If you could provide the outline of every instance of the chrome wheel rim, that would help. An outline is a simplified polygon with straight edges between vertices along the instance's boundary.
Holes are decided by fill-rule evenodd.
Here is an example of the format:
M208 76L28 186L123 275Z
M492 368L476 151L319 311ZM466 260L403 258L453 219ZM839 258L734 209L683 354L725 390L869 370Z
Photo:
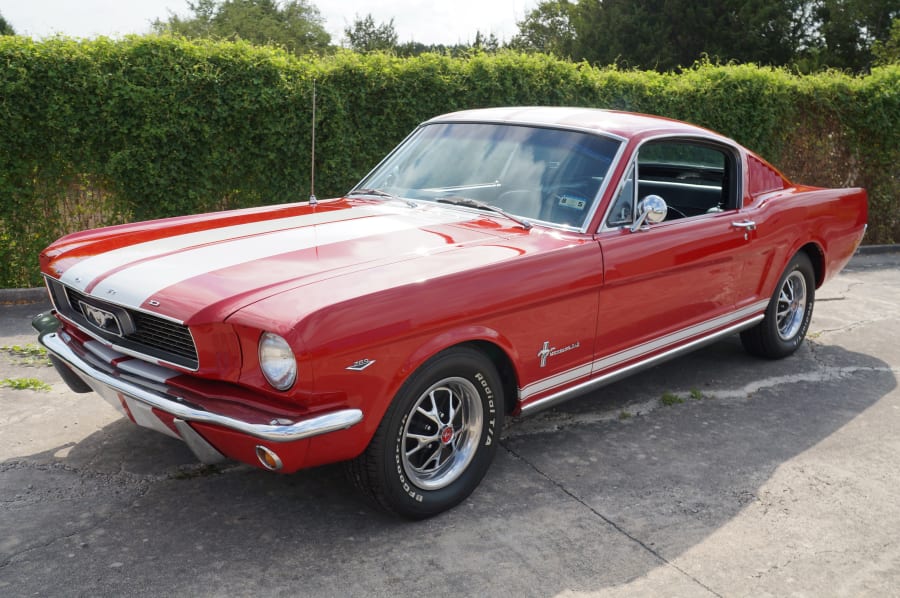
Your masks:
M446 487L457 479L464 472L476 453L483 427L483 409L479 394L474 384L464 378L452 377L437 382L422 393L408 414L402 434L400 450L403 468L409 480L419 488L427 490L435 490Z
M784 341L792 340L801 328L805 316L807 292L805 277L798 271L793 271L785 280L779 292L776 308L776 320L779 337Z

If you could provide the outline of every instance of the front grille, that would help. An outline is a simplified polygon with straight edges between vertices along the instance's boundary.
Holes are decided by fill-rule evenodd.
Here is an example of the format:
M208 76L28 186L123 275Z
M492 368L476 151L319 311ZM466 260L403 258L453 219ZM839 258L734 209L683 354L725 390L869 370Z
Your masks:
M199 367L196 348L193 338L187 326L155 315L122 306L89 296L64 285L57 280L48 278L48 284L56 306L63 316L75 323L84 331L93 336L101 338L118 347L134 353L195 370ZM124 312L132 320L133 330L127 329L121 336L99 327L86 318L79 307L81 301L93 306L115 313Z
M182 325L141 312L130 311L137 330L128 337L131 339L151 347L166 348L170 351L196 361L197 357L193 340L187 327Z

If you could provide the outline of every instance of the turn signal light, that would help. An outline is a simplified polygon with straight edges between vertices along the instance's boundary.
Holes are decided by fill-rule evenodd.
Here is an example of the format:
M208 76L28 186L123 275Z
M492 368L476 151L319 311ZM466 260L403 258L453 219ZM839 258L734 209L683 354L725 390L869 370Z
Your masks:
M276 471L281 469L283 464L277 454L268 448L258 444L255 448L256 456L263 467L271 471Z

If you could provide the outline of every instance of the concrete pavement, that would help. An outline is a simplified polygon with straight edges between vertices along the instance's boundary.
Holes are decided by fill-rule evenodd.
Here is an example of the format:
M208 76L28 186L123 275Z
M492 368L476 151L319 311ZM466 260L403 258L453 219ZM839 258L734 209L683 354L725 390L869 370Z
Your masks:
M900 459L900 390L900 253L855 257L846 271L819 291L809 339L795 356L775 363L748 357L734 337L528 419L508 423L499 455L480 488L460 507L425 522L411 523L386 517L359 500L335 466L280 477L240 465L211 468L199 466L183 443L127 423L98 396L71 394L51 369L0 349L0 379L37 377L53 385L49 392L0 388L0 596L85 596L89 595L492 596L900 596ZM0 348L34 343L29 317L46 307L34 304L0 306Z

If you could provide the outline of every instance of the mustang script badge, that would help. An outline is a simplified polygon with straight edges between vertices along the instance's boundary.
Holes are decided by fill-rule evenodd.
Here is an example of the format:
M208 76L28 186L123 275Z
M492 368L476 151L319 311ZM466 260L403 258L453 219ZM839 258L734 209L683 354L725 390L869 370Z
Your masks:
M541 349L537 354L540 359L540 367L545 368L548 357L554 356L580 347L580 341L577 341L571 344L561 348L551 347L549 341L545 341Z

